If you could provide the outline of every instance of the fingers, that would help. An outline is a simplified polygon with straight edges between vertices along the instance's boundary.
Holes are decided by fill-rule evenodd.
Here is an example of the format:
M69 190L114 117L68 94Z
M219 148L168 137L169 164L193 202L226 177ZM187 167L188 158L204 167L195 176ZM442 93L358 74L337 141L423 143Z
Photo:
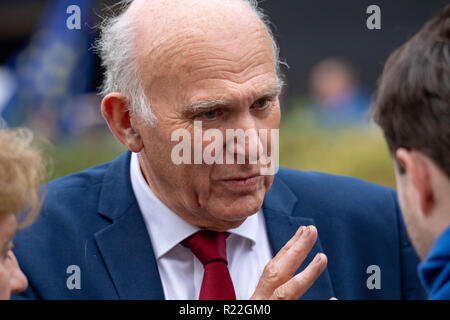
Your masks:
M300 237L303 233L306 227L305 226L301 226L297 231L293 237L282 247L274 258L276 260L278 259L285 254L288 250Z
M298 269L314 245L317 239L317 229L313 226L309 226L305 228L300 236L284 254L279 257L276 261L278 265L283 267L283 275L287 277L287 278L281 280L287 281Z
M315 257L311 263L305 268L305 270L298 274L283 285L276 289L271 299L282 300L296 300L300 298L312 285L322 273L325 269L327 264L327 257L322 253L318 253Z
M317 229L313 226L309 226L307 227L301 227L297 232L278 253L266 266L254 294L251 299L268 299L273 297L275 291L291 279L293 275L300 266L312 248L317 239ZM295 286L297 282L294 281L288 285L288 289L289 294L291 291L300 292L300 289L296 290L291 289L290 286ZM317 271L314 266L311 271ZM326 256L324 259L326 267ZM307 271L306 275L310 275Z

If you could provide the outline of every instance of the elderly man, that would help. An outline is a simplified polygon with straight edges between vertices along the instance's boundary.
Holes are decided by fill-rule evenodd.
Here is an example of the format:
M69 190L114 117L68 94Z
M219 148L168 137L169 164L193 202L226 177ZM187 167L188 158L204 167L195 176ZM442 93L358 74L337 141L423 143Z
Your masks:
M230 129L255 130L278 130L280 118L279 94L282 85L278 71L278 49L262 14L254 1L178 0L135 0L126 4L122 13L104 23L98 47L106 70L103 92L102 112L112 132L130 151L111 162L49 183L47 198L40 218L31 228L18 235L16 252L30 283L29 289L18 298L69 299L269 299L328 299L334 296L341 299L420 298L423 292L415 275L418 260L408 240L399 212L394 191L351 178L281 169L276 175L262 174L261 158L251 163L250 149L263 145L260 137L250 136L244 145L216 138L200 142L201 151L214 142L216 160L231 153L234 160L244 153L245 163L199 162L190 163L174 161L174 132L186 132L195 146L197 125L223 135ZM276 140L265 139L265 148L270 149Z

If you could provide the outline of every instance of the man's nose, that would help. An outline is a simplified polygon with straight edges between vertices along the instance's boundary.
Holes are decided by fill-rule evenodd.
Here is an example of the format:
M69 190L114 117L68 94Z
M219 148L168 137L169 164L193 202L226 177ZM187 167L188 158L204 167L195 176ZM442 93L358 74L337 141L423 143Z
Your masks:
M233 140L235 141L229 141L227 136L227 152L228 152L241 157L245 160L246 164L248 162L252 163L257 161L262 147L261 141L259 135L257 122L253 116L249 113L244 113L234 124L234 130L236 136ZM234 148L230 148L231 145Z

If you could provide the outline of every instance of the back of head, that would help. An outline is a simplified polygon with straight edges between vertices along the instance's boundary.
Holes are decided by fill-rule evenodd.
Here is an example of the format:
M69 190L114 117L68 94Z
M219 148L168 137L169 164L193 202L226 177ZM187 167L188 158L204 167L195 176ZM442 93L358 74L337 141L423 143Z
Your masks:
M402 148L419 151L429 157L450 178L450 5L447 5L441 13L425 24L419 32L390 56L384 68L376 98L373 106L374 118L383 130L390 150L394 154L397 149Z

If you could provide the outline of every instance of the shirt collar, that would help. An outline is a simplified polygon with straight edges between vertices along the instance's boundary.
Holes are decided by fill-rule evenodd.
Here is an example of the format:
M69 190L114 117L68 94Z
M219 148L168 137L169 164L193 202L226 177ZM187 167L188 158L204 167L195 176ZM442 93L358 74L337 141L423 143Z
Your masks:
M426 290L428 291L430 299L440 299L437 297L438 293L443 294L449 292L445 294L450 294L450 289L446 289L446 283L450 277L450 268L448 267L450 262L450 226L448 226L446 230L438 237L432 246L425 260L419 263L418 272L419 270L419 277Z
M133 190L143 216L148 231L151 239L156 259L158 259L168 252L186 238L200 230L200 228L190 224L180 217L159 200L149 187L143 176L140 166L137 153L131 153L130 173ZM253 247L256 242L258 229L260 225L259 219L262 219L262 210L250 216L238 227L227 231L232 234L242 237L251 241Z

